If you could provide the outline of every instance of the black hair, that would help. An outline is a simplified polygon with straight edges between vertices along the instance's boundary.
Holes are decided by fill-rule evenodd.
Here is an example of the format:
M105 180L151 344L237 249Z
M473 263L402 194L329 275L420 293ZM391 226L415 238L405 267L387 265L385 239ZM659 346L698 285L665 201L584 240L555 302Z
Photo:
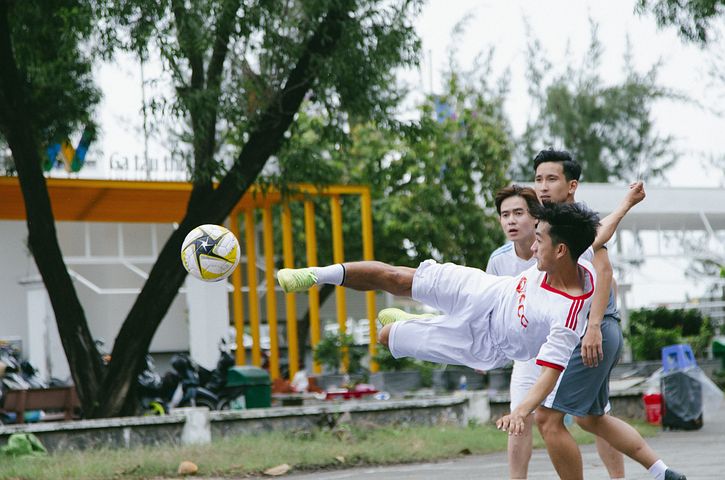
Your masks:
M515 184L499 189L495 196L495 204L497 212L500 216L501 212L501 205L504 200L511 197L518 196L524 199L530 212L538 208L539 202L535 192L531 187L526 187Z
M569 152L564 150L554 150L553 148L549 148L538 153L534 159L534 174L541 163L552 162L561 163L567 181L576 180L580 179L582 168Z
M530 213L540 221L546 222L549 226L549 234L554 244L565 244L568 248L570 256L575 263L580 256L594 242L599 224L599 215L580 203L546 203Z

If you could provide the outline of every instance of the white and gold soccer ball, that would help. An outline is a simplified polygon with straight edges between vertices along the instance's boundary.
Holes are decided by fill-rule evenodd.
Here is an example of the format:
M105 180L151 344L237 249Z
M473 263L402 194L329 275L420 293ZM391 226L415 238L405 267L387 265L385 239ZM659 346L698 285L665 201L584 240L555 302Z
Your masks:
M229 230L222 226L210 224L195 227L184 239L181 250L181 260L186 270L192 275L200 280L212 282L223 280L229 276L238 265L240 257L240 247L237 239Z

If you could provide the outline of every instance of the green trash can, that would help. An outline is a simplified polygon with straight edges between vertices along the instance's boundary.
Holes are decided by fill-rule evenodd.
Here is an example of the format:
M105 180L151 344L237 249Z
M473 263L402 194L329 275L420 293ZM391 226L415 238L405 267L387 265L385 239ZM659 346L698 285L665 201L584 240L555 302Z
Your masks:
M725 337L722 336L713 338L712 350L714 358L719 358L721 362L721 369L725 371Z
M264 369L252 366L236 366L228 369L227 374L227 387L244 387L245 408L263 408L271 406L271 381L268 372Z

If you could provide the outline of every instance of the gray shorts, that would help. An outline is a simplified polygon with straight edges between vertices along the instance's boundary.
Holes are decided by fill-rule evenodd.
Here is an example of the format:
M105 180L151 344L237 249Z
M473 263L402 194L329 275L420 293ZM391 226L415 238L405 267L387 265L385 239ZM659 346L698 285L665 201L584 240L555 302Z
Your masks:
M601 323L602 339L602 344L604 359L594 368L584 365L581 354L581 342L575 349L563 374L556 393L552 403L546 407L576 416L584 416L591 415L600 416L604 414L609 400L609 379L612 370L620 358L623 345L623 337L619 321L616 317L605 315Z

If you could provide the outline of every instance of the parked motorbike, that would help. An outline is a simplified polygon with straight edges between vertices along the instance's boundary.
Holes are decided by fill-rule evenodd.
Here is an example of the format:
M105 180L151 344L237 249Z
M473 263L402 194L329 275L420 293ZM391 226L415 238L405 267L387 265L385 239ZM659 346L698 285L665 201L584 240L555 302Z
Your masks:
M199 367L191 359L187 354L175 354L171 360L173 371L165 376L164 382L168 388L175 385L174 389L167 401L170 407L204 406L212 410L216 410L219 400L217 395L201 384L199 376Z
M138 375L137 379L141 413L144 415L163 415L168 413L168 405L164 397L164 392L163 383L160 375L156 372L152 357L146 354L146 366L142 372Z
M227 373L230 368L235 366L236 362L234 353L237 345L227 342L223 337L219 343L220 356L217 362L215 369L210 371L204 369L200 369L200 376L202 380L202 384L210 391L214 393L218 398L217 408L220 410L243 408L243 401L245 390L245 386L230 386L227 382Z

